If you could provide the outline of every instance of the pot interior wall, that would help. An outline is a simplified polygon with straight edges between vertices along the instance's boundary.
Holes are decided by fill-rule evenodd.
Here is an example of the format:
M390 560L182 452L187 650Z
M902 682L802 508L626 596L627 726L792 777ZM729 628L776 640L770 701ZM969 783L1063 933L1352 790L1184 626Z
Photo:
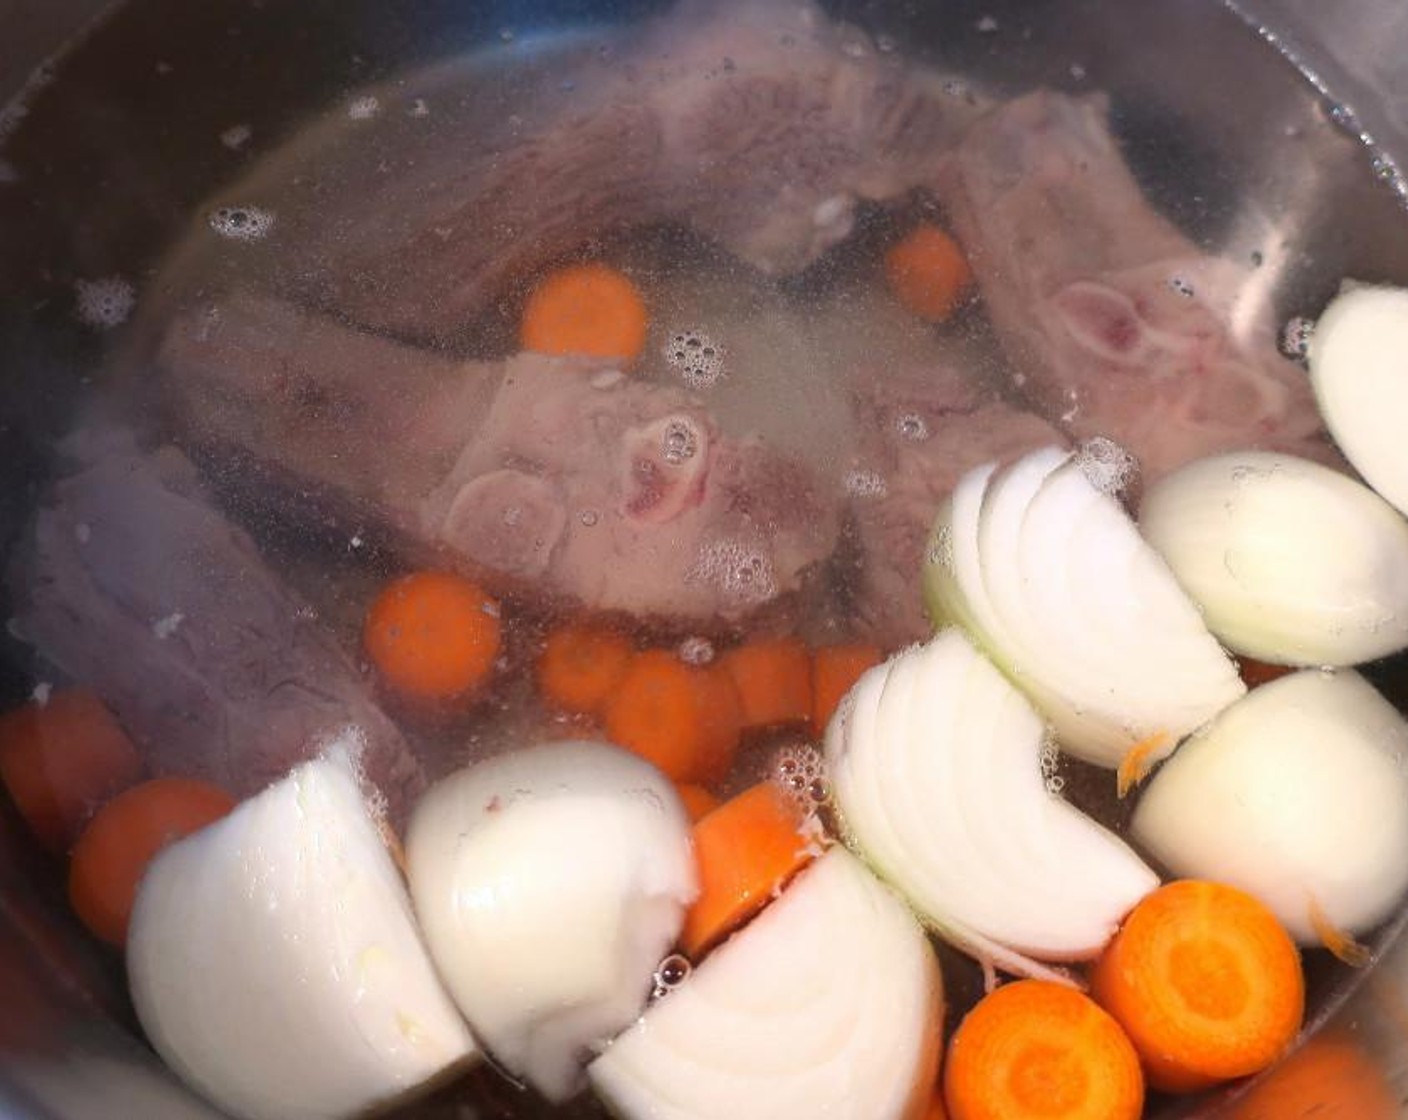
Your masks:
M331 157L330 190L356 191L362 174L355 158L343 162L347 102L370 87L407 99L429 88L445 103L518 82L540 88L553 81L563 54L613 43L617 30L657 10L652 2L475 3L430 0L413 6L316 0L189 4L174 0L133 0L114 9L31 85L0 121L0 425L6 485L0 492L0 559L16 546L48 472L53 448L86 393L114 377L118 353L127 369L142 318L189 295L192 242L206 229L211 202L236 183L269 185ZM1110 93L1115 127L1138 177L1157 204L1201 245L1236 259L1262 258L1258 295L1282 320L1323 306L1343 276L1408 282L1408 223L1394 191L1328 101L1236 14L1212 2L1060 0L927 4L842 0L828 10L898 52L1002 94L1042 87ZM203 1116L204 1106L167 1082L135 1035L118 959L88 943L65 910L61 866L33 850L8 803L0 802L0 1104L22 1115ZM1393 1018L1378 1012L1385 991L1401 1004L1404 967L1397 952L1368 978L1324 969L1317 994L1324 1016L1352 997L1347 1019L1376 1029ZM137 323L109 332L94 330L74 314L79 283L122 276L137 292ZM0 708L23 701L38 673L22 643L0 634ZM513 1093L487 1074L477 1079L481 1117L519 1115ZM1374 677L1400 706L1408 705L1408 678L1398 662L1375 667ZM464 1116L462 1088L430 1104L426 1115ZM1398 1047L1377 1037L1372 1043L1396 1070ZM0 619L12 610L0 583ZM237 125L247 129L247 140L228 140Z

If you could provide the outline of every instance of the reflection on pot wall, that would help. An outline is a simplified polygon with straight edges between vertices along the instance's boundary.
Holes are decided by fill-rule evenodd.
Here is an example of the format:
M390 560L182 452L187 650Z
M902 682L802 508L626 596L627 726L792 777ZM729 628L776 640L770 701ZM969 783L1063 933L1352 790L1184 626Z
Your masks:
M169 302L189 312L142 375L182 363L191 380L165 403L186 424L266 452L249 433L274 415L265 409L250 427L208 409L211 398L258 410L260 394L180 353L203 329L210 306L258 335L262 313L302 331L304 311L250 301L184 303L180 283L206 280L213 206L244 201L215 192L324 176L348 193L377 180L378 163L427 164L435 148L405 149L369 129L385 147L348 154L356 95L372 87L412 108L431 77L451 91L457 56L484 44L531 68L552 52L538 43L520 6L428 2L413 20L377 5L263 3L198 6L138 1L97 27L28 103L31 116L0 125L0 361L8 385L0 406L10 484L0 499L0 555L8 557L31 515L54 441L90 381L114 377L125 335L91 329L106 313L133 310L103 303L82 324L74 306L97 283L117 276L137 300L133 323L147 330L152 309ZM1369 158L1316 94L1215 4L996 3L964 7L857 3L837 4L843 17L939 68L954 67L969 51L999 95L1047 84L1079 95L1096 86L1113 91L1113 125L1140 185L1196 245L1261 268L1240 291L1230 333L1245 340L1268 314L1313 313L1342 274L1408 278L1408 241L1395 200L1367 174ZM89 944L65 909L60 863L34 853L8 803L0 826L0 1111L69 1118L96 1115L204 1116L205 1107L172 1085L135 1040L119 962ZM1388 147L1408 146L1408 70L1395 43L1408 48L1408 13L1395 4L1357 3L1355 19L1307 0L1245 1L1239 11L1284 29L1285 43L1358 113L1359 125ZM411 298L395 309L358 291L357 330L314 316L308 336L348 367L410 368L427 336L455 352L435 360L455 370L471 346L456 331L464 285L436 293L451 326ZM1401 1089L1408 1088L1408 946L1398 946L1337 1012L1337 997L1319 993L1336 1029L1365 1042ZM0 25L24 30L0 42L0 92L6 93L88 11L0 0ZM846 320L797 351L818 376L871 347L892 363L905 355L904 327L892 312L849 297L833 304L887 325L883 345L848 336ZM746 478L752 454L670 399L623 429L622 440L673 430L693 449L705 445ZM527 459L542 467L543 448L522 449L517 433L489 432L493 457L514 459L514 470L487 471L465 450L439 512L448 524L466 492L521 481ZM666 486L677 463L632 461L635 521L650 524L694 510L694 491ZM278 227L317 249L284 270L281 293L331 305L334 285L307 261L333 254L289 209ZM807 198L823 250L855 229L883 244L884 218ZM782 221L759 239L737 236L733 203L694 224L755 264L792 228ZM741 363L785 349L735 305L717 299L710 320L757 332L729 355ZM32 687L21 648L6 636L0 655L0 707L20 701ZM267 456L307 480L309 457L335 435L311 425ZM679 301L705 298L708 286L659 264L674 242L634 247ZM475 106L438 113L437 126L464 150L476 134ZM368 455L375 454L382 405L370 397L361 419L340 417L344 436L366 423ZM358 269L388 290L400 279L379 251L362 254ZM807 510L805 552L830 548L837 528ZM369 187L348 229L366 228L394 186ZM847 406L834 402L817 430L845 432ZM563 1L552 13L578 23L594 6ZM558 81L553 70L523 78L525 89ZM651 6L636 2L607 15L633 19ZM354 498L380 498L381 471ZM529 410L521 400L497 394L500 410ZM395 530L414 536L420 526L391 517ZM439 259L428 241L410 261ZM876 411L895 406L875 393L866 402ZM914 406L922 424L946 422ZM0 618L16 608L0 591ZM657 205L648 191L630 205ZM394 336L369 339L368 324ZM985 16L999 31L976 33ZM309 126L329 106L333 120ZM790 425L773 421L780 442Z

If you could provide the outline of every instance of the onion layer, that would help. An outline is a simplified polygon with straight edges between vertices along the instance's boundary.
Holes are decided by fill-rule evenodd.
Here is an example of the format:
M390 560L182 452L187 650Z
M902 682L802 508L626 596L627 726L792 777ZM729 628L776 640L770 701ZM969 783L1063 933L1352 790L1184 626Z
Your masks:
M833 848L797 877L759 916L714 952L678 987L652 1006L589 1067L590 1082L614 1113L627 1120L790 1120L823 1116L836 1120L919 1120L933 1092L943 1013L942 983L932 948L907 908L844 849Z
M828 770L849 842L949 939L977 956L1022 974L1041 975L1045 971L1022 957L1068 960L1095 956L1139 898L1158 886L1158 878L1121 840L1047 790L1041 771L1045 726L1020 693L954 628L864 674L829 726L826 739Z
M1408 513L1408 447L1404 440L1403 420L1408 413L1408 293L1396 288L1363 286L1346 289L1329 304L1316 323L1308 351L1310 377L1325 425L1351 462L1373 488L1402 512Z
M1115 768L1136 748L1149 763L1170 752L1179 740L1246 691L1232 662L1206 628L1199 613L1156 552L1144 540L1117 500L1095 481L1101 463L1051 447L1032 452L999 473L992 463L970 472L959 483L937 520L924 573L925 600L936 623L959 622L1051 721L1065 750L1096 764Z
M1358 935L1387 917L1408 889L1408 722L1356 672L1304 670L1257 688L1184 745L1150 783L1132 820L1132 836L1178 875L1219 880L1242 888L1266 903L1299 941L1309 945L1338 933Z
M368 813L346 752L334 751L325 759L308 762L216 823L163 851L145 875L136 900L127 950L130 987L139 1018L152 1044L177 1074L230 1114L255 1120L313 1120L356 1115L407 1096L478 1053L463 1021L439 983L414 924L405 890L376 823Z
M433 958L447 986L479 1038L508 1069L524 1077L551 1100L563 1100L582 1087L582 1061L638 1015L651 990L653 973L674 942L696 887L688 824L671 782L641 758L600 742L560 742L511 752L457 772L434 786L417 806L408 829L406 848L411 891Z
M1301 665L1350 665L1380 657L1408 645L1408 522L1366 486L1320 464L1282 454L1240 451L1195 461L1161 479L1147 493L1139 516L1142 530L1201 609L1210 629L1233 650L1267 661Z

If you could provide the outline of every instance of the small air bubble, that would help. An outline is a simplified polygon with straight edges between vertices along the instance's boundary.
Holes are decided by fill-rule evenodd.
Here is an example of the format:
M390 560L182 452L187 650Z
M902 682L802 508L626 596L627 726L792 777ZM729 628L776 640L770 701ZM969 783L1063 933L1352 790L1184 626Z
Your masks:
M710 663L714 659L715 653L713 644L706 638L699 636L687 637L679 643L676 653L679 659L686 664L697 666L702 666Z
M184 616L180 611L175 611L153 623L151 628L154 635L158 640L163 640L173 635L179 628L184 620Z
M232 151L240 150L252 137L252 128L247 124L242 123L230 127L224 130L219 137L223 146Z
M1048 793L1053 796L1059 796L1064 790L1066 784L1065 778L1059 775L1055 775L1045 780L1044 784Z
M1078 81L1084 81L1087 76L1087 70L1081 63L1073 63L1069 68L1068 72L1073 80Z
M380 103L377 97L368 95L354 99L348 104L347 113L349 119L359 121L369 120L377 116L380 111Z
M1287 322L1280 335L1280 348L1283 354L1292 359L1303 359L1307 356L1315 325L1312 319L1297 316L1292 318Z
M430 116L430 110L425 99L417 97L413 100L411 105L407 111L408 116L414 118L424 118Z
M52 695L53 687L51 683L46 681L41 681L36 683L31 693L31 698L39 708L43 708L47 706Z
M592 527L598 524L599 520L599 513L593 509L584 509L579 514L579 520L582 525L586 527Z
M943 83L942 90L948 95L954 97L966 97L969 93L969 87L964 81L957 79L948 79Z
M876 39L876 47L879 52L885 54L893 53L897 48L897 41L892 37L885 34L879 34Z
M931 543L926 559L928 563L945 571L952 571L954 566L953 534L951 525L945 523L939 527Z
M928 425L924 418L918 413L911 412L902 414L895 420L895 429L902 438L914 442L921 442L929 439L930 431Z
M136 293L131 283L121 277L114 276L94 281L78 279L75 284L77 317L87 325L101 329L108 329L118 326L129 318L136 304Z
M884 477L874 470L857 468L847 472L843 478L843 486L846 493L854 497L882 497L886 494L887 486Z
M679 371L686 383L692 388L705 388L717 382L725 373L724 363L725 349L702 331L690 329L671 333L662 351L667 364Z
M662 456L668 464L678 465L690 459L696 454L698 447L698 437L692 425L685 421L676 419L668 422L662 437Z
M1075 460L1087 480L1098 490L1107 495L1115 496L1123 492L1138 472L1137 460L1121 446L1108 438L1096 436L1082 443L1076 453Z
M212 212L208 220L210 227L219 235L233 240L246 241L258 240L266 236L274 224L275 216L272 212L250 206L231 206L219 208Z
M999 29L999 24L996 18L990 15L985 15L976 22L975 26L976 30L982 33L996 33Z
M662 961L653 974L652 997L656 999L662 998L679 986L688 978L692 971L692 967L688 959L679 954L671 954Z
M1176 275L1169 278L1168 285L1172 291L1186 298L1192 298L1195 294L1195 289L1191 282L1184 277Z
M513 30L509 28L503 28L498 33L499 40L505 43L513 42L515 38L515 34Z

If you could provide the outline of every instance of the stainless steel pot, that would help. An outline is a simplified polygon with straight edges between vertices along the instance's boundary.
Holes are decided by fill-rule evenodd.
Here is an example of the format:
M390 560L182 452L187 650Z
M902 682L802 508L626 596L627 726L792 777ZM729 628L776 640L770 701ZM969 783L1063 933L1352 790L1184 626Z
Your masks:
M0 105L17 97L0 118L0 457L0 556L29 509L47 448L103 354L98 339L76 329L67 300L77 276L146 276L204 198L239 171L245 154L215 140L236 121L251 124L255 149L286 133L331 98L428 60L499 42L502 33L590 20L629 23L655 7L649 0L501 0L476 5L430 0L413 5L267 0L188 5L175 0L0 0ZM1201 223L1227 245L1266 239L1268 222L1300 256L1266 272L1288 309L1313 308L1328 291L1296 287L1294 260L1314 259L1316 276L1359 275L1408 281L1408 219L1394 195L1395 170L1408 156L1408 8L1394 0L1240 0L1231 8L1212 0L1140 0L1121 6L1092 1L917 4L858 0L837 5L845 17L918 51L936 43L950 20L973 21L991 12L1005 26L1029 25L1034 32L991 68L1014 84L1033 84L1077 63L1178 118L1193 168L1182 196L1160 200L1192 225ZM68 1120L104 1116L178 1118L214 1115L170 1077L136 1035L117 964L85 939L64 908L58 868L31 848L9 809L0 814L0 1115ZM1372 969L1337 988L1324 1002L1324 1018L1361 1037L1401 1093L1408 1096L1408 938L1398 938ZM0 650L0 705L21 699L24 678ZM1228 204L1248 193L1264 206L1255 212ZM446 1116L476 1114L447 1103Z

